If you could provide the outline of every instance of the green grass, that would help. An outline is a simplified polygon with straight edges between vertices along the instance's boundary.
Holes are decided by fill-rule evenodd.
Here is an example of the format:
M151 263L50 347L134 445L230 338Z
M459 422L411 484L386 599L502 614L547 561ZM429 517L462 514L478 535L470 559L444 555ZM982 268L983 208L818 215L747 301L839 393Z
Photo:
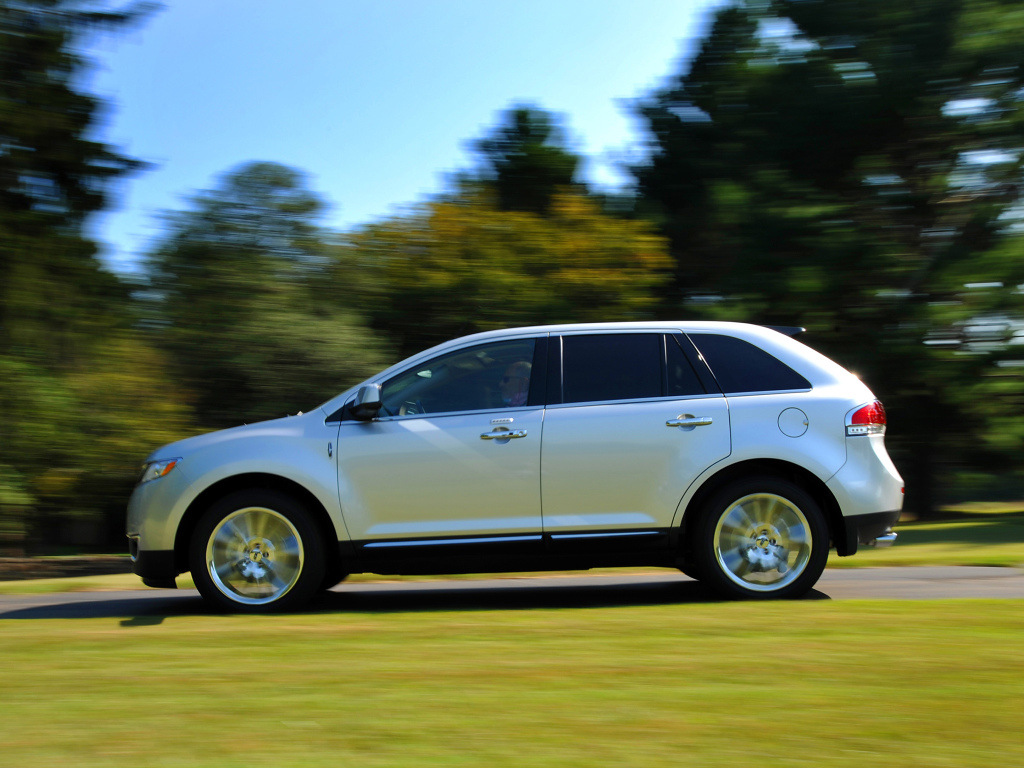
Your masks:
M1020 514L1024 513L1024 501L980 501L976 502L964 502L947 505L941 508L940 514L949 517L956 517L978 515L985 515Z
M253 619L237 615L49 620L29 619L0 621L0 657L3 661L4 714L0 721L0 766L140 766L432 766L545 767L584 766L772 766L961 768L1024 765L1019 718L1024 676L1024 601L803 601L795 603L670 604L576 608L342 611Z
M992 512L969 511L961 509L950 513L953 518L935 522L907 522L897 526L898 540L892 547L877 549L862 547L854 557L841 558L832 553L829 560L829 566L845 567L935 565L967 565L1024 567L1024 512L1003 510Z
M9 595L26 595L65 592L127 590L145 588L138 576L131 574L112 574L108 575L45 579L34 579L0 582L0 594Z

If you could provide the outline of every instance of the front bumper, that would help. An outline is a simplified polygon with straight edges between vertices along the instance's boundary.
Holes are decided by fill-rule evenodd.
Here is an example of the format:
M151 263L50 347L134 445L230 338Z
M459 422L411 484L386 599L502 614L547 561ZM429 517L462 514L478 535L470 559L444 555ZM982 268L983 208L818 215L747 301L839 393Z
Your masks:
M190 483L180 464L166 476L136 486L129 501L127 513L126 527L133 572L140 576L144 584L152 587L175 588L175 577L183 570L177 566L174 549L177 527L189 499L188 491Z
M174 550L139 550L137 538L129 538L129 547L133 572L141 577L144 584L148 586L162 588L176 588L175 578L180 573L175 562L175 555Z

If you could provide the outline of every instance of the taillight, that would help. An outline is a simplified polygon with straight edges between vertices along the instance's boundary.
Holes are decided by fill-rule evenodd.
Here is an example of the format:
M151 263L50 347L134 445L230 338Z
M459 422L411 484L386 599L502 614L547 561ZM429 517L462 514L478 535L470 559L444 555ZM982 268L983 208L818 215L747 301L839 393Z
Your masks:
M876 400L872 403L862 406L849 415L846 422L846 435L851 436L878 434L884 434L887 422L885 410L881 402Z

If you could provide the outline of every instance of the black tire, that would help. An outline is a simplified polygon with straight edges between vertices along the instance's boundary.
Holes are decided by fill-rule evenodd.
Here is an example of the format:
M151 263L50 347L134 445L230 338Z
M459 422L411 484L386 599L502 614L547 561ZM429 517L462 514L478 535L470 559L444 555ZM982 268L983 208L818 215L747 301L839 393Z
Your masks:
M350 575L344 568L341 558L336 553L333 558L328 558L325 573L317 592L325 592L345 580Z
M693 546L697 568L705 584L721 596L734 599L783 599L799 597L809 592L820 577L828 558L829 540L827 524L820 506L808 492L792 482L771 476L761 476L737 481L716 492L704 506L696 526Z
M703 576L694 563L687 563L687 564L678 568L678 570L688 577L696 581L703 581Z
M290 496L274 490L254 488L233 492L214 503L199 520L190 542L189 563L194 582L203 597L222 610L235 612L266 613L299 608L309 600L324 580L326 565L323 539L315 520L307 509Z

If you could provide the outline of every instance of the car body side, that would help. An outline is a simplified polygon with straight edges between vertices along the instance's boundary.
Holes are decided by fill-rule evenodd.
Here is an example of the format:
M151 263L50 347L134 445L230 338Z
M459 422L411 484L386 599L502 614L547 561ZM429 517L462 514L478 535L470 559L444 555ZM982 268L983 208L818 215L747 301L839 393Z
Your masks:
M549 326L484 333L447 342L413 356L363 382L377 385L442 353L492 340L555 337L568 334L635 332L686 334L726 334L751 342L806 378L812 387L795 402L790 392L715 393L705 397L655 398L651 402L685 401L687 412L699 413L702 401L715 401L728 420L727 442L696 476L681 479L677 487L660 489L660 498L665 500L656 518L637 525L666 532L674 547L702 500L729 478L752 472L783 473L811 487L827 512L833 541L841 554L852 554L857 548L859 519L894 521L902 505L902 481L885 452L882 435L847 436L845 425L838 416L874 399L869 389L841 366L787 336L765 328L743 324L690 322L686 323L631 323ZM346 524L362 503L343 472L347 430L365 430L368 424L339 421L338 415L359 389L355 386L308 413L198 436L160 448L147 461L183 457L169 476L138 486L129 504L127 528L137 573L154 586L171 586L175 575L188 569L186 554L191 526L212 499L243 484L274 487L303 496L318 519L324 536L338 543L339 557L347 557L346 570L360 569L353 538ZM511 408L509 416L537 411L536 407ZM630 529L629 517L604 527ZM569 404L550 407L567 410L581 406ZM495 569L504 570L501 561L495 561Z

